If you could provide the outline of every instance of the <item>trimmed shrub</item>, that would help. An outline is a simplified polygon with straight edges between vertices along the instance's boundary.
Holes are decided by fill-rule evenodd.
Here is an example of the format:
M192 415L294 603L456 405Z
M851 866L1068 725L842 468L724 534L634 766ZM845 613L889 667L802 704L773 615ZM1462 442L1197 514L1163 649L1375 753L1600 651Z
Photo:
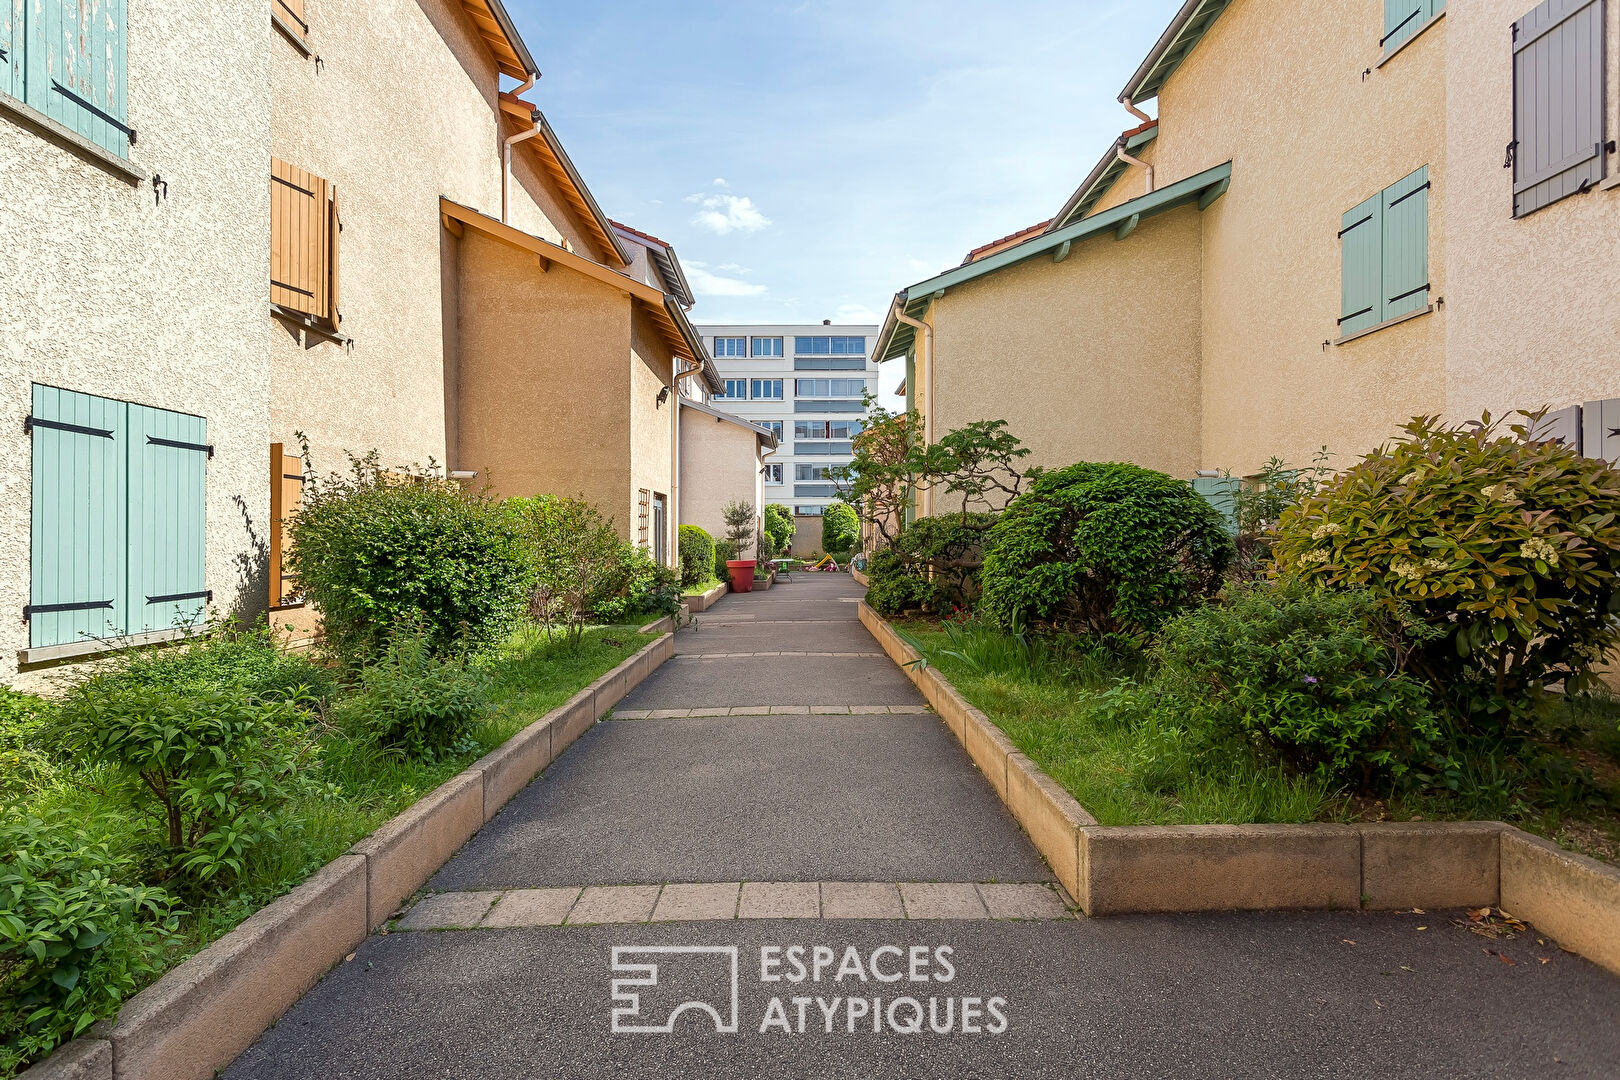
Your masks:
M113 1014L147 977L163 968L165 948L177 943L171 897L158 888L120 884L116 879L131 869L127 861L114 856L107 845L62 822L48 822L12 809L0 817L0 936L0 1074L6 1075L83 1031L96 1019Z
M1223 605L1206 605L1164 623L1150 655L1157 665L1146 686L1146 699L1170 718L1217 740L1238 741L1265 750L1293 768L1366 790L1377 780L1399 778L1415 765L1422 765L1441 736L1425 684L1400 670L1410 645L1399 619L1364 590L1328 591L1295 582L1234 587Z
M941 615L972 608L980 593L981 547L984 537L997 518L989 513L956 514L914 520L889 549L873 555L866 572L871 582L866 601L885 618L909 610L923 609Z
M623 611L633 571L625 550L629 545L621 541L611 521L583 499L545 495L506 501L506 511L516 523L528 567L529 590L528 609L530 617L567 638L571 645L577 646L588 623L606 610Z
M419 613L428 621L433 649L448 650L461 638L477 645L493 640L508 630L522 612L525 572L514 523L491 498L424 470L386 470L375 453L351 460L351 471L316 482L306 454L307 481L302 506L292 520L290 561L300 589L319 610L326 639L347 661L358 662L378 653L399 617Z
M723 582L729 580L727 563L737 558L736 547L728 540L715 540L715 574L717 579Z
M859 518L854 509L845 503L835 501L825 507L822 518L822 545L828 553L841 560L859 543Z
M469 664L465 658L440 656L432 650L430 630L420 619L405 619L397 626L382 657L359 672L357 694L341 703L337 712L346 727L411 760L431 761L457 749L471 730L488 712L492 681L487 673Z
M779 553L789 551L796 529L796 524L788 507L780 504L767 504L764 510L764 529L771 537Z
M681 585L688 587L695 586L710 577L714 567L714 540L704 529L695 525L681 525L678 530L678 553L681 570Z
M1524 421L1505 431L1487 416L1481 421L1447 428L1431 417L1413 419L1397 442L1372 453L1281 515L1275 552L1280 572L1320 586L1365 588L1391 609L1402 604L1433 631L1410 665L1469 722L1496 733L1528 729L1551 700L1544 687L1561 681L1572 691L1591 684L1594 667L1620 640L1620 472L1557 442L1530 442L1533 414Z
M1138 638L1215 592L1232 553L1221 515L1187 483L1158 472L1123 463L1082 463L1039 475L1027 492L1014 499L987 535L984 546L982 613L1002 629L1030 626L1098 636L1119 635Z
M281 809L289 799L307 789L306 758L315 753L303 697L250 701L237 690L198 686L180 689L124 683L115 675L91 677L65 695L53 733L63 746L90 764L110 767L116 789L158 828L153 845L169 868L199 887L230 881L242 873L249 851L275 843L281 834Z

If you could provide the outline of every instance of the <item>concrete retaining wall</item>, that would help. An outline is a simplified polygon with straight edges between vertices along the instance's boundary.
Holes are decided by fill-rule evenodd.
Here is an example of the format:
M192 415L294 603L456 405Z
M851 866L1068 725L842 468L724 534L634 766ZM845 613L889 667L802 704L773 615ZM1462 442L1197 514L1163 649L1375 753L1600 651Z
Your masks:
M920 656L862 601L859 617L883 649L906 673L961 742L1069 892L1088 915L1217 910L1500 907L1532 923L1570 949L1620 974L1620 869L1561 849L1546 841L1499 822L1431 822L1305 825L1102 826L933 668L916 663Z
M691 614L697 614L707 610L726 594L729 586L723 582L703 593L688 594L685 598L685 604Z
M88 1036L70 1042L22 1074L31 1080L207 1080L244 1050L329 969L346 958L512 797L674 652L673 633L665 634L395 817L304 882L130 999L115 1019L96 1024Z

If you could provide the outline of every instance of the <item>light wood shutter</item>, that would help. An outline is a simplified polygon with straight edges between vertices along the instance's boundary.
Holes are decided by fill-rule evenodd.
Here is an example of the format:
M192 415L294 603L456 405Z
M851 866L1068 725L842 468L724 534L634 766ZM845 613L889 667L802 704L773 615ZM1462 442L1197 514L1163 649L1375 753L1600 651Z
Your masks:
M309 30L309 26L305 17L305 7L304 0L271 0L272 13L280 18L294 30L300 38L307 38Z
M336 212L326 180L278 160L272 159L271 198L271 303L325 321L333 321L332 283L335 266Z
M271 513L269 575L269 603L271 607L291 606L302 602L294 579L288 569L288 555L290 551L290 521L300 508L304 480L302 459L296 454L287 454L283 443L272 443L270 452L271 484Z

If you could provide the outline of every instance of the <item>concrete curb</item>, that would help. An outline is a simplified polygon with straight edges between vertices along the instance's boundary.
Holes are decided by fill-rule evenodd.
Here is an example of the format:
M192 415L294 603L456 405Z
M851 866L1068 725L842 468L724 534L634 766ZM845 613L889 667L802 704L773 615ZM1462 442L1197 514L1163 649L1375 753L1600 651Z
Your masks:
M22 1074L33 1080L207 1080L247 1048L332 967L349 955L511 798L632 689L674 654L673 633L668 632L392 819L289 892L131 998L113 1020L96 1023L87 1037L72 1040Z
M697 614L705 611L712 606L728 592L728 584L722 582L704 593L696 593L685 596L684 601L688 607L691 614Z
M870 588L870 580L864 573L851 566L850 571L852 578L864 588Z
M676 616L670 615L659 619L639 627L637 632L641 634L656 633L661 634L671 632L677 629Z
M960 741L1086 915L1219 910L1500 907L1540 927L1566 947L1620 974L1620 869L1561 849L1556 845L1499 822L1436 822L1282 825L1102 826L933 668L917 664L918 654L863 601L857 606L862 623L913 682Z

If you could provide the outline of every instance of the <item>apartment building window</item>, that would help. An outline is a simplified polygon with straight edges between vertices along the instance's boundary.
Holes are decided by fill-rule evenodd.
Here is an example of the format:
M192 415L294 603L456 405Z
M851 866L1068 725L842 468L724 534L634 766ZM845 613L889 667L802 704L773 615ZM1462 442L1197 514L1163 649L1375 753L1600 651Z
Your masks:
M1341 316L1338 321L1341 339L1426 309L1430 285L1428 277L1428 174L1425 166L1344 214L1339 234L1342 258Z
M76 0L28 0L22 4L6 0L0 10L0 90L119 158L127 158L130 145L136 141L136 133L127 123L127 0L105 0L93 5Z
M783 400L783 379L753 379L751 385L751 395L754 399L765 400Z
M736 400L747 400L747 379L725 379L723 392L717 396L717 400L723 399Z
M95 639L166 630L198 619L210 598L204 579L206 465L211 454L205 418L36 384L27 426L32 442L30 603L23 610L31 648L74 645Z
M839 466L828 463L801 463L795 463L795 481L831 481L835 478L830 473Z
M1385 0L1384 32L1381 43L1386 56L1393 53L1425 27L1429 21L1441 13L1445 7L1446 0Z
M859 434L863 429L863 423L859 421L795 421L795 439L829 439L848 440Z
M865 393L868 383L863 379L797 379L796 384L796 392L799 397L832 398L859 398Z
M782 441L784 428L783 420L754 420L753 423L772 432L779 443Z
M799 355L842 355L861 356L865 355L865 336L797 336L795 340L795 352Z
M1507 156L1513 167L1513 217L1521 217L1574 194L1587 191L1605 176L1604 24L1602 0L1548 0L1512 25L1514 125Z
M767 484L780 485L784 483L784 467L782 463L769 463L764 466L764 482Z
M297 313L336 332L342 327L339 303L339 239L341 230L336 189L321 177L272 158L270 301L284 312Z
M753 357L778 358L783 357L783 337L755 337L751 339L752 353Z
M793 511L796 516L813 516L817 517L822 516L824 510L824 506L814 505L795 505Z
M747 358L747 337L715 337L713 356L717 358Z

